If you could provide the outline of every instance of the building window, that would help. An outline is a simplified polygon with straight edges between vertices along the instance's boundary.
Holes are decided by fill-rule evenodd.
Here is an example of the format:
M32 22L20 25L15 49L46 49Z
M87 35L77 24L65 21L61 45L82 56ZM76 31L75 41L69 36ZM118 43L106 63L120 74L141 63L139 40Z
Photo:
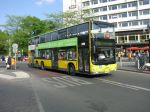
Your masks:
M92 5L94 4L98 4L98 0L93 0L91 1Z
M128 26L128 22L123 22L122 25L122 27L127 27Z
M138 21L130 21L129 24L129 26L138 26Z
M87 1L82 3L84 7L87 6L91 5L90 4L90 3L91 2Z
M101 18L99 19L103 20L107 20L107 15L104 15L99 17Z
M127 17L127 12L126 12L119 14L120 19L121 18L123 18Z
M140 25L146 25L150 24L150 19L144 19L146 20L141 20L140 23Z
M127 43L127 36L118 36L118 43Z
M128 22L120 22L119 25L119 27L127 27L128 26Z
M117 6L121 9L126 8L127 8L127 3L124 3Z
M129 17L136 16L138 16L138 12L136 11L131 11L133 12L129 12Z
M103 7L101 7L100 10L101 12L106 11L107 11L107 6Z
M118 17L118 15L117 14L113 14L109 16L109 19L117 19Z
M117 5L111 5L113 6L109 6L109 10L117 10Z
M99 8L96 8L92 9L92 12L95 13L99 12Z
M108 1L106 0L99 0L101 4L102 3L106 3Z
M138 41L138 36L134 35L129 35L129 42L133 42Z
M147 10L142 10L140 11L140 15L146 15L150 14L150 9L145 9Z
M115 0L108 0L109 2L113 1L117 1Z
M137 7L137 2L130 2L129 4L128 2L128 7Z
M139 0L140 5L145 5L150 4L150 1L148 0Z
M114 27L117 28L117 23L114 23Z
M94 18L93 16L93 20L98 21L99 20L99 16L95 16Z

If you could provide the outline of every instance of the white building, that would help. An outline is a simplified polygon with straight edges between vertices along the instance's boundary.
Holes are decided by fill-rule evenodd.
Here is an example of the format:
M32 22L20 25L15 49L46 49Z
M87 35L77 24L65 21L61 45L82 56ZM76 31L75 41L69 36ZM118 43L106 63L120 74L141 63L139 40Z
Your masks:
M118 47L139 46L147 45L146 44L145 40L150 39L150 34L147 32L146 31L148 24L150 25L150 0L63 0L63 10L64 12L68 10L78 10L78 11L90 9L91 14L90 16L97 20L109 22L115 24L116 38L117 43Z

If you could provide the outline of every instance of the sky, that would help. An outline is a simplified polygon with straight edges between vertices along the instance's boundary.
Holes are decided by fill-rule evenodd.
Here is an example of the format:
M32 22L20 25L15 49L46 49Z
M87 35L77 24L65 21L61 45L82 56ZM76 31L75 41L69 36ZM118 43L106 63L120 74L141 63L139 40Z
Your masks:
M0 3L0 25L1 25L5 24L7 19L6 17L7 15L24 16L35 16L41 19L46 19L46 14L55 13L62 11L63 4L63 0L1 0Z

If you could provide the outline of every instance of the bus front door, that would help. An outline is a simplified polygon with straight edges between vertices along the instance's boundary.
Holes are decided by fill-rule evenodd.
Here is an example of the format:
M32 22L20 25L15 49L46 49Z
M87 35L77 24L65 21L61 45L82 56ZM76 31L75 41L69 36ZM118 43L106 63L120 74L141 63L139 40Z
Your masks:
M90 66L89 61L89 52L88 48L79 48L79 57L78 61L79 59L78 63L79 67L79 72L89 73L89 64Z
M52 67L53 69L57 69L58 67L58 53L56 49L52 50Z

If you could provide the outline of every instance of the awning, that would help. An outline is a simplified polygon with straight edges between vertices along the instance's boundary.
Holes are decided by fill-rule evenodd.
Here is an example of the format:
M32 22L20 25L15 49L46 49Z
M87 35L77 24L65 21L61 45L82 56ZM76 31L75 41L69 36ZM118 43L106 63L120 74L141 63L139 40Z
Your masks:
M127 50L141 50L141 48L137 47L131 47L127 48Z
M149 50L149 46L144 46L146 47L142 47L141 50Z

